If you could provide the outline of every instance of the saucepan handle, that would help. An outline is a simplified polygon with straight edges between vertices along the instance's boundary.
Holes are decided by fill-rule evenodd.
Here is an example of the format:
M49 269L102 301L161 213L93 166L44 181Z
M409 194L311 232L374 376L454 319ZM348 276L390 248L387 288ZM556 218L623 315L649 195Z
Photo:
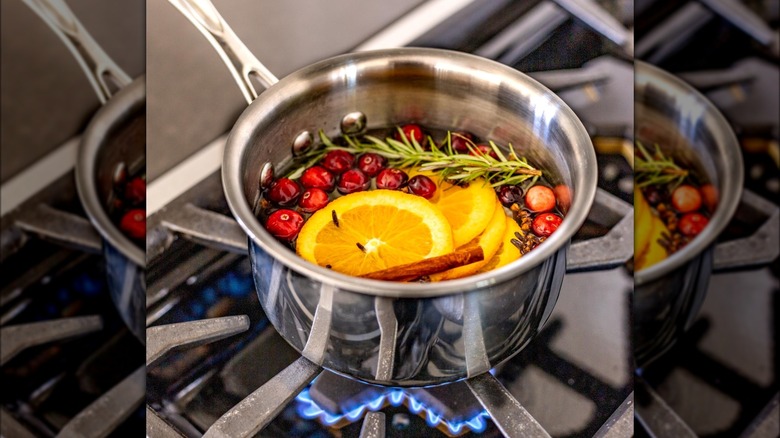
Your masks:
M567 257L567 272L576 272L611 269L624 264L633 257L634 243L633 235L634 229L634 214L633 207L628 203L602 189L598 189L589 218L600 224L612 226L609 232L603 236L573 243L570 247Z
M63 0L23 0L54 32L66 45L85 73L96 93L101 103L106 103L116 89L122 88L131 82L131 78L112 60L87 31Z
M252 102L259 94L251 79L254 77L263 87L267 88L279 81L250 51L229 26L209 0L169 0L204 36L218 53L229 70L248 103Z
M765 221L749 236L720 243L715 246L713 258L713 270L717 272L756 267L770 263L780 255L780 247L778 243L780 236L780 208L775 204L748 190L744 190L741 199L740 205L742 209L749 210L752 215L760 216Z

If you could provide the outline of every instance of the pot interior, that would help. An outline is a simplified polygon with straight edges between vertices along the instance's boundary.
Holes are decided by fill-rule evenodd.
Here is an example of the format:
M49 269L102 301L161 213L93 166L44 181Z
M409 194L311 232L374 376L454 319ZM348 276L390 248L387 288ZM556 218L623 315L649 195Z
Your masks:
M144 172L145 166L146 138L145 91L143 78L139 78L113 96L106 105L98 111L86 129L79 152L76 170L78 188L82 203L90 219L105 241L139 266L145 266L145 249L134 243L120 231L110 217L109 206L113 200L114 174L122 162L130 176Z
M657 264L636 272L635 279L638 286L658 278L678 268L710 246L730 220L738 205L742 190L743 172L741 150L730 125L712 103L690 86L672 75L642 62L635 62L635 139L642 144L651 152L656 144L662 151L702 180L712 183L718 190L718 204L705 230L683 248Z
M307 67L286 77L262 94L242 115L229 137L223 168L223 180L231 209L250 236L266 249L294 267L325 276L350 278L300 260L272 237L252 214L252 207L259 197L261 170L266 162L272 163L279 177L291 158L293 140L303 131L311 132L317 145L320 130L332 137L339 136L342 117L354 111L365 114L368 130L391 127L412 122L427 128L442 130L464 130L501 145L511 144L517 152L543 171L545 179L552 184L565 184L572 191L572 205L562 225L549 240L513 265L515 272L522 261L529 269L564 245L584 221L595 193L596 172L595 155L587 132L572 111L553 93L525 75L498 63L471 55L434 49L395 49L339 56ZM365 290L377 290L367 285ZM384 283L365 280L372 284Z

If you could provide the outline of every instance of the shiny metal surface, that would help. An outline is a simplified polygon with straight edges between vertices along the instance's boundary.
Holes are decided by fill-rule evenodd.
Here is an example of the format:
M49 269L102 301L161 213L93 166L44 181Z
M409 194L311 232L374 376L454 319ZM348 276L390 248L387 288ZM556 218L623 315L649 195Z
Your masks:
M346 288L371 294L395 297L428 297L469 290L508 279L533 268L565 245L585 219L595 196L596 166L593 148L585 129L569 107L548 90L527 76L501 64L468 54L434 49L389 49L335 57L309 66L285 78L265 92L243 112L228 139L223 166L223 182L228 203L239 223L255 242L299 273ZM367 115L367 129L385 128L413 120L432 128L468 130L502 144L511 143L532 162L545 169L549 182L568 184L574 193L572 206L561 226L544 244L516 262L496 271L462 279L432 284L405 284L402 291L393 283L353 278L313 265L301 259L269 234L252 212L252 203L257 198L259 174L263 162L270 161L279 169L290 161L289 149L279 139L292 139L300 130L323 128L328 135L338 135L338 124L343 115L358 108Z
M635 65L635 95L636 139L646 144L658 144L663 151L691 165L694 171L704 175L719 190L718 206L704 231L682 249L661 262L646 269L635 272L634 319L635 356L638 364L643 365L670 347L679 334L692 322L704 298L712 269L712 253L715 240L731 219L739 203L743 184L743 168L741 151L730 125L716 108L702 95L679 79L653 66L637 61Z
M104 240L103 248L110 293L123 319L138 339L145 340L145 278L143 270L146 264L145 249L133 242L118 229L109 216L107 208L113 187L114 171L120 163L126 163L131 173L142 171L145 164L145 85L143 75L118 92L98 111L85 130L79 150L75 169L76 185L82 205L93 225Z
M499 63L463 53L431 49L389 49L334 57L304 68L277 82L250 104L232 130L226 146L222 178L228 204L240 225L251 236L250 251L258 294L266 314L283 337L315 364L371 382L408 386L441 383L479 374L519 351L541 327L551 312L562 283L569 240L586 218L595 196L596 174L595 155L587 132L570 108L547 89L525 75ZM266 162L283 169L291 155L288 146L301 132L323 130L329 135L338 135L343 116L359 111L366 116L366 129L384 128L414 121L432 128L466 130L501 144L514 144L522 155L546 170L549 183L566 185L573 193L572 205L559 229L544 244L519 260L496 271L458 280L427 284L403 284L362 279L340 274L304 261L270 235L259 222L254 211ZM377 355L383 337L374 303L376 295L395 299L393 306L402 343L395 345L395 363L389 379L377 381L375 376L387 374ZM210 20L222 22L214 7L208 4ZM213 45L224 59L222 46ZM199 22L180 9L202 30Z
M117 248L133 262L141 267L145 266L145 257L144 250L135 244L116 227L109 217L106 208L108 197L113 185L113 171L120 162L124 162L132 173L142 169L145 157L145 85L144 78L140 77L121 90L104 106L97 112L85 131L77 158L76 171L77 188L84 207L92 223L107 243Z
M223 167L223 181L228 202L238 222L251 238L250 249L261 303L280 334L309 359L329 369L376 383L411 386L446 382L484 372L521 349L541 327L554 306L566 266L566 246L587 215L595 195L595 155L586 132L571 110L548 90L526 76L497 63L466 54L429 49L396 49L341 56L312 65L283 79L264 93L245 111L229 137ZM502 144L523 145L520 152L549 171L549 181L568 185L574 190L573 205L559 230L539 248L500 270L459 280L430 284L402 284L361 279L332 272L302 260L267 233L252 212L262 165L267 161L282 169L291 155L282 137L292 139L301 131L322 128L331 135L338 134L342 115L358 110L366 114L367 129L392 126L413 120L435 128L464 129ZM397 324L394 365L390 378L377 380L379 355L382 337L374 302L376 296L392 298ZM324 285L334 288L330 331L325 335L312 327ZM313 355L309 337L315 333L326 345L324 356ZM467 291L473 298L464 301Z

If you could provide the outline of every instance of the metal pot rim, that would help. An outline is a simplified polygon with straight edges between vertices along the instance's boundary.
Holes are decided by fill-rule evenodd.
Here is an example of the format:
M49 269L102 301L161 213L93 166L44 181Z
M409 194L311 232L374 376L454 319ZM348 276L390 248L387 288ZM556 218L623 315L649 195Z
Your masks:
M718 206L705 229L681 250L676 252L662 261L647 268L634 273L635 286L639 286L656 280L679 268L692 259L698 256L714 243L716 239L730 221L738 206L743 186L744 173L742 156L738 141L728 121L712 102L697 90L679 78L664 70L641 61L635 61L635 84L640 83L639 79L645 77L658 81L681 95L692 95L705 106L707 113L714 119L722 137L726 140L720 149L730 157L731 165L725 176L724 182L719 189L719 197Z
M222 169L223 186L229 207L239 224L254 242L290 269L315 280L343 289L374 296L416 298L433 297L466 292L509 280L532 269L565 247L587 217L595 196L597 182L595 153L587 131L570 107L551 91L530 77L502 64L470 54L440 49L414 48L401 48L370 51L336 56L305 67L285 77L264 92L245 109L231 131L226 144ZM301 77L332 74L345 66L385 58L413 61L422 57L459 66L504 82L509 86L548 96L560 107L560 116L567 118L575 128L575 138L570 139L582 153L583 163L578 163L587 170L574 182L577 192L570 209L558 230L540 246L516 261L497 270L460 279L434 283L400 283L359 278L335 272L305 261L270 235L253 213L244 196L242 168L243 155L251 145L252 129L240 129L245 126L254 126L264 107L278 95L300 94L308 91L295 84Z
M111 220L106 211L105 207L98 194L94 179L96 160L99 151L115 120L120 118L134 107L145 104L145 76L142 75L120 90L103 106L95 114L84 132L78 152L75 169L75 175L77 190L83 206L91 222L107 244L111 245L138 266L145 267L146 263L145 251L123 234Z

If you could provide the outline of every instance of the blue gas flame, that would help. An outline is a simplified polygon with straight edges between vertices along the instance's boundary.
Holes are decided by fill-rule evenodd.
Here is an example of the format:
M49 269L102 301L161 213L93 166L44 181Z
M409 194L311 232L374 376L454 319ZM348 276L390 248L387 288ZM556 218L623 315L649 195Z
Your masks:
M441 415L437 413L403 389L395 388L386 393L381 394L344 414L334 415L322 409L311 397L307 387L296 398L298 403L297 410L300 415L307 419L317 419L327 426L331 426L345 419L350 422L354 422L360 419L366 411L377 411L388 401L393 407L399 407L406 398L410 409L414 414L422 415L430 427L436 427L443 423L453 435L460 434L465 427L476 433L483 432L487 426L486 418L490 416L484 410L467 421L451 421L443 420Z

